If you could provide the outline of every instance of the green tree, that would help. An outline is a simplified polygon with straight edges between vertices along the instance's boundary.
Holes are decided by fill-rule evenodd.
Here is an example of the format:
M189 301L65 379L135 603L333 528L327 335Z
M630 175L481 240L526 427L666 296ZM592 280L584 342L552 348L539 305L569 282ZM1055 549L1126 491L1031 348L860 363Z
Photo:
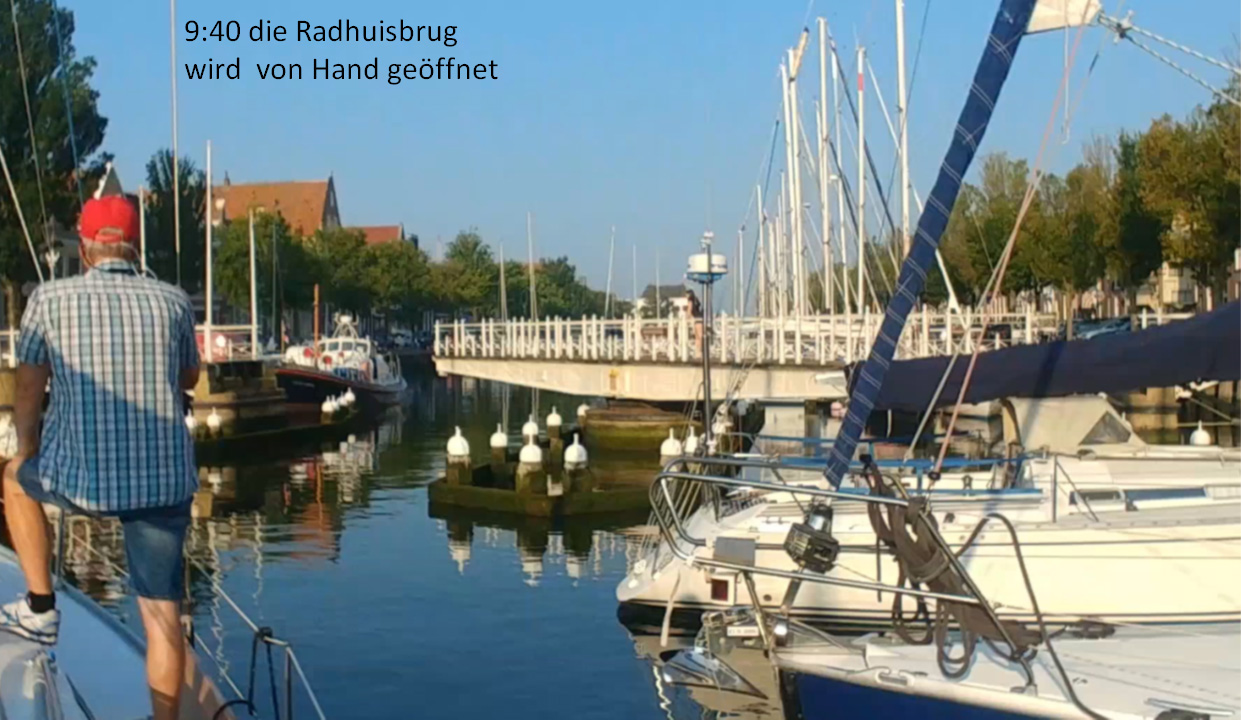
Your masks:
M498 270L490 249L475 229L460 232L446 249L445 260L437 271L436 287L440 295L440 305L455 309L464 310L477 317L491 314L498 306ZM520 316L515 311L510 293L510 314Z
M430 271L425 254L411 243L399 242L388 242L367 248L365 280L376 309L390 314L409 325L415 321L419 312L427 305L430 280Z
M10 17L0 23L0 98L0 143L10 169L19 202L30 229L31 239L40 255L51 240L50 222L66 228L74 228L80 209L79 186L83 194L92 192L94 179L102 174L107 155L97 155L108 122L97 113L98 93L88 85L96 65L92 57L77 58L73 47L74 17L71 11L56 8L51 0L25 0L14 7L18 37ZM0 195L0 273L5 289L10 322L15 325L18 285L36 276L30 253L7 187ZM27 120L22 72L23 68L34 135ZM21 39L22 63L18 61L16 39ZM37 145L37 153L32 154L32 142ZM57 48L56 37L64 41Z
M146 202L146 230L148 267L160 278L171 283L177 282L176 234L172 152L166 148L153 154L146 167L148 194ZM190 158L182 157L177 162L181 245L181 285L187 292L194 293L201 289L204 284L206 183L205 174L196 168Z
M258 310L261 325L271 331L273 314L282 316L284 307L301 308L309 306L313 300L313 287L317 279L317 264L308 251L302 238L294 236L281 215L258 212L255 217L255 255ZM236 219L217 228L213 273L216 291L244 317L248 319L250 286L249 249L249 219Z
M1200 284L1216 295L1222 290L1241 227L1241 157L1241 108L1218 98L1211 106L1195 110L1186 121L1177 121L1166 115L1154 122L1140 140L1138 162L1142 199L1166 227L1162 245L1165 258L1192 271ZM1241 84L1234 78L1227 91L1241 98Z
M1105 259L1108 275L1116 285L1128 291L1130 305L1134 303L1137 288L1154 272L1159 269L1163 261L1162 237L1166 229L1159 217L1150 210L1142 196L1139 155L1140 137L1129 133L1120 133L1116 148L1116 171L1112 192L1112 209L1115 213L1116 226L1114 234L1107 238L1104 248Z
M373 298L367 283L367 257L365 237L362 231L343 228L320 229L303 241L311 259L312 273L320 285L321 302L327 303L338 309L360 314L367 312L372 308Z

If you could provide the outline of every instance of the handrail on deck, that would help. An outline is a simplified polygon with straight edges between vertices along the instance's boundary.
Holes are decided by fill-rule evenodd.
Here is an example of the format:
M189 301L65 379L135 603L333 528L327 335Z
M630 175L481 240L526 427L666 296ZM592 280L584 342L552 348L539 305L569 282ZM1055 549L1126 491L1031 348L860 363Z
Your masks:
M655 514L659 522L660 532L673 554L688 565L783 578L793 581L805 581L871 591L886 591L908 596L957 602L979 606L984 604L979 598L827 576L801 570L791 571L730 562L696 556L697 549L705 547L706 541L689 535L672 499L668 481L684 480L735 488L746 488L786 492L820 498L892 506L908 507L909 503L903 499L872 495L860 495L824 489L765 482L687 472L671 471L669 467L680 462L695 461L699 458L679 458L668 463L663 471L658 474L652 487L652 500L659 496L669 502L664 510L657 509ZM720 464L738 467L769 467L771 463L719 458ZM687 550L672 537L674 533L694 549Z
M261 644L269 649L267 659L269 670L273 670L270 647L283 652L285 713L281 714L279 701L273 696L273 710L276 714L275 720L292 720L294 716L293 702L294 674L319 720L328 719L291 643L275 636L269 627L260 627L251 619L212 576L209 570L201 561L186 552L184 560L204 575L217 597L222 598L238 618L253 634L249 673L249 687L244 694L214 653L203 643L191 625L187 630L189 643L212 660L220 676L237 697L224 703L215 715L220 718L225 710L234 706L248 706L250 716L254 716L255 682L257 666L257 648ZM54 579L57 583L63 582L63 561L78 538L74 533L66 532L66 512L61 512L58 524L58 541L53 559ZM89 543L83 542L81 546L119 576L128 577L128 571Z

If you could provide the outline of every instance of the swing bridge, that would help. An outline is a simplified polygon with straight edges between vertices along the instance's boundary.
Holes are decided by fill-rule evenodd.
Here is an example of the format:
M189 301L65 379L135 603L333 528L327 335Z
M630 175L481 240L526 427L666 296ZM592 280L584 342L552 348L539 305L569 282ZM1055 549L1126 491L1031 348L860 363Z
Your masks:
M439 375L469 377L576 395L660 402L689 402L701 395L702 349L711 352L713 385L728 388L736 399L790 400L847 395L843 368L865 358L883 318L870 312L850 315L819 315L790 318L716 316L708 333L686 315L657 319L629 316L617 319L590 317L572 319L452 321L435 324L433 359ZM1020 313L940 312L924 309L915 317L898 342L898 359L972 352L976 347L987 350L1043 341L1055 335L1059 327L1055 316L1028 311Z

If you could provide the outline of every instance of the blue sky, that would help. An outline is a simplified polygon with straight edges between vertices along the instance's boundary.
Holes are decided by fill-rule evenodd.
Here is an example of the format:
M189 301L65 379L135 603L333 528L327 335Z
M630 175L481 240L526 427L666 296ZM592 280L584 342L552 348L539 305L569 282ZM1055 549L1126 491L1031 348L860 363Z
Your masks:
M840 2L789 0L697 0L608 2L479 0L433 4L383 0L267 2L248 0L178 0L178 63L241 58L241 80L179 80L181 151L203 163L205 140L212 139L217 181L227 171L234 182L322 178L334 174L345 224L405 224L431 252L461 229L475 225L489 242L503 241L509 258L525 253L525 212L534 211L537 254L569 256L598 288L605 282L609 228L617 226L616 287L628 294L632 246L637 247L639 284L653 280L657 252L665 282L677 275L707 225L732 244L766 153L779 106L778 63L809 17L825 15L849 64L857 41L865 43L890 111L895 111L894 8L891 0ZM148 156L170 143L169 14L167 3L60 0L77 14L77 52L96 57L101 110L110 122L104 148L116 155L123 181L136 185ZM995 10L995 0L906 0L908 60L911 66L925 14L929 13L910 104L910 152L915 183L924 195L933 179ZM1183 114L1209 94L1130 45L1106 43L1101 29L1091 29L1082 43L1074 89L1097 50L1103 50L1066 142L1057 134L1049 164L1054 170L1071 166L1089 135L1143 127L1161 113ZM982 149L1029 157L1036 153L1063 68L1064 34L1026 39ZM498 80L472 81L267 81L257 78L255 62L365 62L377 56L381 65L454 55L460 61L497 63ZM1129 0L1135 23L1215 56L1225 54L1241 32L1238 0ZM427 43L252 43L244 35L261 18L294 28L298 20L327 24L339 20L457 26L455 48ZM244 38L236 43L185 40L184 22L240 21ZM883 176L894 157L874 95L867 98L867 132ZM818 81L809 75L801 90L808 124ZM1221 86L1224 73L1194 64L1206 78Z

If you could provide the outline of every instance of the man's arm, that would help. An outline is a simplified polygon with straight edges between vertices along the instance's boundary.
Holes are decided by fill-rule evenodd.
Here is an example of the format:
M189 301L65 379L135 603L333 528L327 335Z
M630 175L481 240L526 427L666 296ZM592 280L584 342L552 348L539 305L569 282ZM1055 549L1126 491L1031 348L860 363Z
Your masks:
M187 296L185 300L177 342L178 346L179 380L181 389L188 391L194 389L198 382L200 374L200 360L193 311Z
M23 363L17 367L14 409L14 424L18 442L17 457L24 459L32 457L39 451L41 418L47 383L50 377L50 366L45 364L35 365Z
M20 331L15 354L18 365L15 379L16 383L14 405L14 426L17 436L17 458L23 460L34 456L39 451L42 410L48 381L51 373L50 362L51 356L48 337L48 326L45 321L44 298L40 287L31 295L21 322Z

